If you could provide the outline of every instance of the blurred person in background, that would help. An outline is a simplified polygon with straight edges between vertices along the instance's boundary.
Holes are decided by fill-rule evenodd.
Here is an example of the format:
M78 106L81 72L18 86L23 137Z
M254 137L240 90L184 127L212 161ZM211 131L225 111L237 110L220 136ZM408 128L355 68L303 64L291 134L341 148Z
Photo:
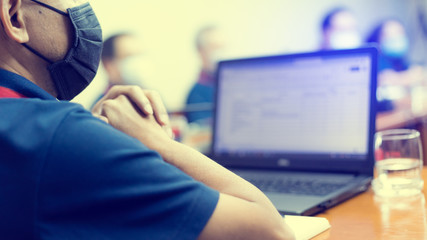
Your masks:
M409 37L403 22L394 18L389 18L382 21L374 27L368 36L366 42L377 44L379 51L379 58L378 69L379 73L378 78L378 96L379 100L397 100L409 96L414 88L422 84L424 72L421 66L410 63L409 56L411 46Z
M333 9L327 13L322 21L321 29L322 35L321 49L325 50L332 49L343 49L354 48L359 47L362 43L362 39L361 34L358 27L358 23L353 13L348 9L343 7L339 7Z
M404 26L402 22L396 19L388 19L379 23L371 32L368 36L366 43L374 43L378 44L379 49L380 53L379 58L379 71L388 70L399 72L404 71L409 69L409 64L408 55L410 48L410 42L406 31Z
M101 60L108 77L108 86L105 92L107 92L113 85L135 85L146 88L150 88L150 80L152 80L154 71L155 71L153 62L148 56L139 38L135 35L131 33L119 33L111 36L104 41ZM104 95L103 93L99 99Z
M214 100L214 92L215 82L214 75L218 61L223 58L226 44L225 37L220 29L215 26L208 26L199 30L196 36L195 43L196 47L201 63L201 70L197 81L189 92L186 102L186 117L189 123L197 123L210 126L212 122L212 115Z

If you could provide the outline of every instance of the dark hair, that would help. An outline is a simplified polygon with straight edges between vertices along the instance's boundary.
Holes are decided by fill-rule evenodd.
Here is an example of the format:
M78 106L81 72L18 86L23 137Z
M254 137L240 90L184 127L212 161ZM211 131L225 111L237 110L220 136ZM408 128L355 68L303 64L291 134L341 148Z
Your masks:
M386 23L393 21L399 22L402 26L404 26L403 22L396 18L389 18L379 22L373 29L370 33L366 39L366 42L369 43L379 43L381 33Z
M343 12L345 12L350 11L347 8L343 7L338 7L334 8L327 13L322 22L322 31L326 31L331 25L332 18L338 13Z
M111 59L115 58L116 54L116 48L115 43L118 38L126 36L130 36L133 34L125 32L127 33L121 33L115 34L106 39L103 43L103 48L102 52L101 59L105 60L107 59Z

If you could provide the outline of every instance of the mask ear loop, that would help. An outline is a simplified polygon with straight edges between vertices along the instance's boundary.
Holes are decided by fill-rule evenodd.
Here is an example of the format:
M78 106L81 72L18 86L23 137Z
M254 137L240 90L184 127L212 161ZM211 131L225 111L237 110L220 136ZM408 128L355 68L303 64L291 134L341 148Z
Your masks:
M41 58L47 62L51 64L54 62L50 60L38 52L34 49L29 46L25 43L22 43L23 46L26 47L26 48L37 56Z
M62 15L66 16L70 15L66 12L64 12L47 4L44 3L37 0L30 0L40 5L58 13ZM21 44L33 53L41 58L47 62L51 64L53 63L53 62L44 56L34 49L25 43Z
M68 13L66 12L64 12L58 9L44 3L37 0L30 0L32 1L47 8L60 14L66 16L68 16Z

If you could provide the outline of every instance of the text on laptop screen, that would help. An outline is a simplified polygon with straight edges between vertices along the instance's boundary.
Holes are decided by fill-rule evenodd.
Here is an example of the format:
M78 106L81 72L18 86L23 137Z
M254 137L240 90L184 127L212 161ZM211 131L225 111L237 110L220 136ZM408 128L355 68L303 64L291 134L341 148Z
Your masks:
M262 58L256 59L224 62L221 66L218 75L218 94L214 150L217 154L238 153L288 153L339 154L350 155L355 157L365 155L368 151L367 141L369 130L371 59L368 54L358 53L354 55L306 56L299 56L288 58Z

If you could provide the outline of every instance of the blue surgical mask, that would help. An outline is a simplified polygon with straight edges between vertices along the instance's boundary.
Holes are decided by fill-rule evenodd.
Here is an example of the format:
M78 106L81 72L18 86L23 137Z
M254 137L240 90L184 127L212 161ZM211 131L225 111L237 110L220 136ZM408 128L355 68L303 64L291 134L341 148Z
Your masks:
M383 54L389 57L394 58L400 58L404 57L407 53L409 49L409 41L407 37L405 36L398 36L400 37L396 37L385 39L383 40L381 44L381 50Z
M41 58L50 63L48 69L57 89L58 95L57 99L66 100L70 100L84 90L94 78L99 66L102 49L102 31L97 18L90 4L86 3L76 7L67 9L68 13L62 11L44 3L35 0L31 0L51 10L70 18L74 31L74 37L73 44L67 53L64 59L56 62L54 62L26 44L22 45Z

